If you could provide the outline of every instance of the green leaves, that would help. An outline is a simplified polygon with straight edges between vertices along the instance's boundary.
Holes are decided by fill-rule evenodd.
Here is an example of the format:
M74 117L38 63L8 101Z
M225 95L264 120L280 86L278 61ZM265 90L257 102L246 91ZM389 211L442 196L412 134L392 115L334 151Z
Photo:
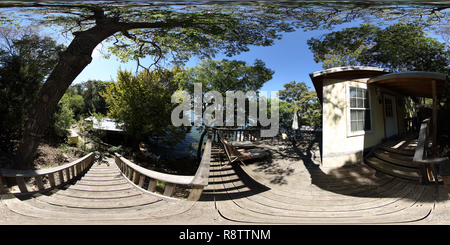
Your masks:
M180 85L182 88L186 88L193 94L193 83L203 83L204 93L213 90L220 92L224 98L227 91L241 91L246 92L251 90L256 91L260 89L265 82L269 81L274 73L271 69L265 67L265 63L257 58L252 66L243 61L231 60L222 59L224 60L204 60L196 66L189 68L185 71L177 75L180 81Z
M431 71L440 72L446 72L449 64L449 50L446 49L444 44L439 43L437 40L431 37L427 37L423 26L409 23L400 23L389 26L381 32L373 39L377 44L370 50L375 54L373 60L375 64L393 69L398 71L411 70ZM366 60L370 60L368 57Z
M204 94L210 91L216 91L221 94L222 98L227 97L227 91L235 92L240 91L245 93L249 91L256 91L260 89L265 82L269 81L274 73L271 69L265 67L265 63L257 58L252 66L243 61L232 60L232 61L224 59L222 60L205 60L199 63L197 66L191 67L180 73L176 77L179 83L181 89L186 89L192 96L194 93L194 83L202 83L202 93ZM199 98L203 107L203 112L209 104L204 101L203 94L201 98L194 96L194 103L197 103ZM248 123L248 107L249 103L247 101L245 111L246 115L244 120ZM223 99L223 108L227 108L227 101ZM226 110L233 110L229 108L223 111L224 115L225 115ZM236 112L238 106L234 105L234 109ZM254 97L255 102L258 101ZM214 103L218 103L216 100Z
M308 41L309 48L313 51L315 62L323 62L323 67L327 68L340 66L363 65L378 66L388 68L395 71L416 70L442 72L446 72L448 68L450 53L444 44L440 43L435 39L431 37L427 37L427 33L424 30L426 25L414 23L404 23L400 22L387 27L385 29L369 24L365 24L358 27L346 28L341 31L329 33L320 38L313 38Z
M44 4L46 8L28 8L20 11L22 15L31 13L30 18L34 18L34 22L49 26L60 26L63 32L70 33L84 31L112 20L121 24L127 24L127 28L119 28L116 33L107 40L113 44L108 50L124 62L140 59L144 57L152 57L155 65L163 59L180 66L192 57L197 57L201 59L210 59L220 52L230 57L248 51L251 46L270 46L274 44L274 40L280 39L283 32L291 32L298 28L302 28L306 30L330 28L334 25L348 21L361 15L360 13L346 8L338 9L334 6L321 5L302 3L243 3L239 5L232 4L200 5L166 3L146 4L107 2L96 3ZM158 24L152 26L142 24Z
M190 127L173 127L171 120L171 116L172 110L179 104L171 104L171 95L178 89L178 85L173 77L182 70L176 67L171 70L164 70L144 71L135 76L129 71L118 71L117 82L110 83L106 88L106 92L100 92L101 96L104 97L109 107L108 117L115 119L119 122L123 123L124 129L133 139L135 148L143 134L150 133L159 137L163 137L168 144L174 145L180 142L190 130Z
M32 31L28 31L27 34L21 31L13 32L7 27L3 27L0 31L2 36L1 40L4 50L0 50L0 149L5 152L12 151L16 140L21 137L24 126L28 119L29 111L34 100L41 87L44 79L54 67L57 61L57 51L61 50L64 46L56 45L55 41L47 37L41 37Z
M317 93L309 88L304 82L299 82L291 81L291 82L284 84L285 90L280 90L279 94L280 100L284 102L280 104L280 112L281 120L280 124L284 127L291 127L292 123L293 113L297 112L299 116L299 122L303 125L319 126L321 121L321 112L320 103L318 102Z
M364 53L368 52L367 49L373 46L374 42L373 40L379 30L378 27L368 24L363 24L358 27L345 28L341 31L333 32L326 34L320 38L312 38L306 42L309 46L309 49L313 51L315 63L324 62L323 67L326 68L361 64L363 59L361 55Z

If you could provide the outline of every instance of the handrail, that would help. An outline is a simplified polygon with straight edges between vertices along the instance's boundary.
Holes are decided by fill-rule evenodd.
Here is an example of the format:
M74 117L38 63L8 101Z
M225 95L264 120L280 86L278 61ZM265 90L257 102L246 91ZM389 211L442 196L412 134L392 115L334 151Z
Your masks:
M429 125L431 121L430 119L425 119L421 124L419 133L417 146L415 152L413 160L415 162L419 162L423 160L426 156L426 151L428 146L428 142L425 143L426 138L428 138L427 131Z
M211 159L211 154L212 142L211 138L208 138L206 143L204 152L201 161L194 177L190 185L195 186L207 186L208 184L208 180L210 167Z
M137 172L150 178L155 179L166 182L175 183L173 184L189 185L193 179L195 177L193 176L185 176L169 174L159 172L150 170L137 165L133 163L119 154L115 153L116 157L117 157L124 163L134 171L129 170L124 168L125 167L122 163L119 167L123 172L125 174L129 177L128 175Z
M21 193L15 193L18 194L28 194L34 191L29 191L24 180L25 177L34 177L38 188L38 192L47 191L56 187L64 184L70 181L78 176L84 172L92 164L93 160L93 152L87 155L70 163L60 166L48 169L34 170L22 170L0 169L0 194L8 193L3 186L2 177L9 177L16 178L19 189ZM47 175L50 183L50 188L45 188L43 181L43 177ZM58 173L58 185L56 182L55 173ZM65 172L65 178L63 177Z
M245 129L225 128L213 128L213 141L216 142L216 135L220 132L222 135L222 137L229 138L230 141L256 141L261 140L261 129Z
M420 169L421 182L424 184L428 184L430 182L430 178L433 176L436 183L437 183L438 167L437 165L444 164L450 164L450 161L448 157L432 157L428 156L427 152L429 141L429 136L431 121L430 119L426 119L421 123L417 145L413 159L413 162L419 163ZM428 173L428 169L431 169L432 176Z
M129 161L119 154L115 152L115 160L116 164L126 178L127 177L128 181L136 187L145 193L157 196L169 201L177 201L180 199L172 198L171 196L176 186L179 185L191 186L192 188L187 200L190 201L196 201L199 199L204 187L208 185L208 180L210 167L212 140L211 142L211 137L208 137L202 159L195 175L193 176L184 176L171 174L167 174L154 171L141 167ZM157 180L166 182L166 184L163 195L155 193L156 189ZM147 190L144 188L148 178L148 183Z

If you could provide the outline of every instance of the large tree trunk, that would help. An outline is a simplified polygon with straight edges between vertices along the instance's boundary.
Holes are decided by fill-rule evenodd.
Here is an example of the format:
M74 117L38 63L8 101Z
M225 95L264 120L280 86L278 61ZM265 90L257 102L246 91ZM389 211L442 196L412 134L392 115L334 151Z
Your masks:
M44 132L48 125L50 119L58 103L66 91L73 81L92 60L91 55L95 47L105 39L119 30L115 27L113 23L105 23L101 25L97 25L86 31L74 33L75 37L67 49L67 50L59 54L60 58L58 63L42 87L29 113L28 121L23 133L22 139L16 153L15 161L13 167L14 169L25 170L29 168L33 160L36 151Z
M28 121L24 131L20 145L17 151L13 168L20 170L25 170L29 168L31 164L40 141L48 125L49 120L61 98L73 81L92 60L92 53L96 46L109 37L120 31L126 36L133 39L126 30L141 28L154 28L182 26L183 22L160 23L134 22L129 23L119 22L119 18L105 18L103 9L95 9L90 19L96 19L96 25L89 30L73 33L75 37L72 41L67 50L59 54L60 58L58 63L50 75L41 89L29 113Z

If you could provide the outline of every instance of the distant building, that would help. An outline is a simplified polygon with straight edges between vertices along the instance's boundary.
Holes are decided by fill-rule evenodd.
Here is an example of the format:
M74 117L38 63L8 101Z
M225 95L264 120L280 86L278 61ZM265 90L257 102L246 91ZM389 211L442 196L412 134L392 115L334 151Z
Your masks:
M106 118L99 122L96 118L91 116L91 117L86 118L85 121L90 122L91 122L94 129L101 130L105 132L104 139L106 142L111 143L114 145L122 145L126 144L126 136L121 128L123 124L115 122L115 120L114 119Z
M113 120L115 119L105 118L100 123L96 118L92 116L87 118L84 120L93 123L93 128L107 131L112 131L119 132L124 131L120 128L122 125L121 123L117 123Z

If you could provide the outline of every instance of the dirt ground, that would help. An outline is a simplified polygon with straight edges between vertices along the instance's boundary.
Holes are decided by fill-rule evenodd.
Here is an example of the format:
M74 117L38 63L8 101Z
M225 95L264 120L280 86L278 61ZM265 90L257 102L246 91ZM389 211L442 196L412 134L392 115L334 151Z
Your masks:
M84 152L79 149L76 145L72 146L65 144L61 144L58 146L54 144L47 142L41 142L36 153L36 156L33 165L35 169L40 169L54 167L66 164L75 160L83 156Z
M79 149L76 145L70 146L66 144L57 143L43 140L38 147L34 161L33 159L32 169L41 169L59 166L67 163L79 158L84 155L84 152ZM12 166L13 160L11 156L0 156L0 168L10 169Z

